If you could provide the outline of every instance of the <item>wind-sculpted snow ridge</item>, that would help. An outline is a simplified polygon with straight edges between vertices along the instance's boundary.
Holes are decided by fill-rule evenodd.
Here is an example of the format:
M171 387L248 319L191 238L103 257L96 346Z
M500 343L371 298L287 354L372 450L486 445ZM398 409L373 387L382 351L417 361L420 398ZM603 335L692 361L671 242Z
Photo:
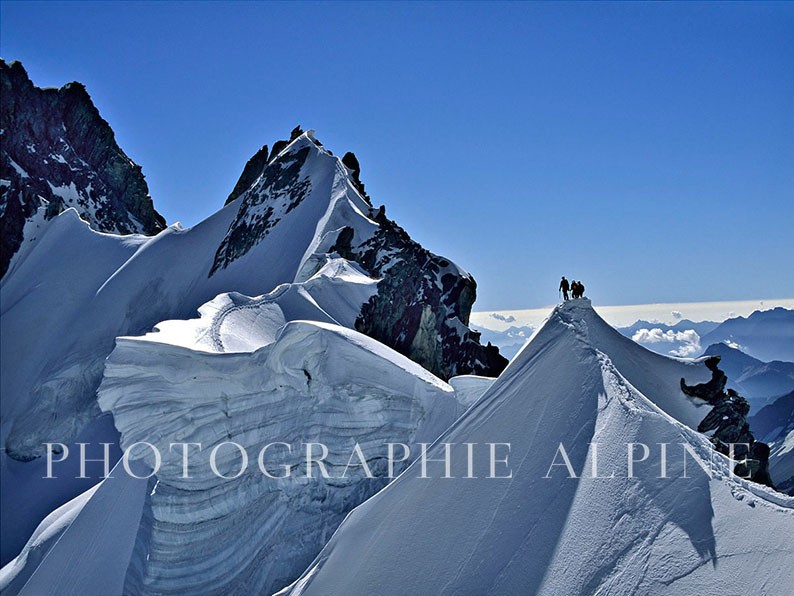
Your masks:
M360 333L333 324L301 321L285 324L274 341L250 352L214 353L153 341L157 334L144 338L119 338L98 394L100 406L113 414L125 448L141 440L153 444L165 455L171 442L201 443L201 452L193 448L190 478L183 478L182 459L163 460L146 503L126 581L125 594L236 594L269 593L291 582L313 558L348 511L385 485L387 442L431 442L453 422L460 410L451 387L413 362ZM206 457L216 445L232 441L246 448L252 464L240 478L226 480L214 475ZM302 470L306 457L301 443L321 443L328 448L326 480L315 466L312 479ZM223 474L232 476L240 469L240 452L229 445L218 452L217 467ZM266 465L273 475L285 475L285 465L293 471L289 478L269 478L258 468L257 455L265 445L278 442L290 443L268 449ZM367 478L359 459L350 457L357 442L375 478ZM249 320L253 326L271 327L272 318L255 316ZM146 452L145 463L155 467L151 452ZM252 310L268 312L265 303Z
M703 380L709 376L702 364L673 361L613 336L585 300L560 306L482 398L441 437L428 456L442 458L444 444L451 443L452 478L422 477L418 463L350 514L302 577L282 593L295 595L402 594L676 594L782 594L794 584L794 499L731 475L732 462L712 449L708 439L689 428L702 410L677 388L680 377ZM511 444L509 463L498 470L505 478L466 478L468 466L462 444L497 441ZM628 455L632 442L649 446L645 460L640 446L631 447L637 461L628 469Z
M217 353L250 352L274 342L278 334L287 322L301 319L342 325L351 328L362 305L376 290L377 281L364 274L357 265L342 259L329 259L324 266L305 282L281 285L268 294L253 298L237 293L222 294L198 308L200 319L165 321L157 324L154 332L146 334L143 338L154 342L172 344L197 350Z

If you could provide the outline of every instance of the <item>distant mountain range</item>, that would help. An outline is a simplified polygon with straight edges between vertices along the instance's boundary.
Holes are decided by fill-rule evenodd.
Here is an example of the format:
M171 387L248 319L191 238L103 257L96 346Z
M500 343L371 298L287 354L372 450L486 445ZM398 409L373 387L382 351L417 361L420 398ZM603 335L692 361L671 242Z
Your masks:
M794 310L778 307L764 311L755 311L748 317L735 317L718 324L712 321L696 322L684 319L673 325L641 320L630 326L617 328L621 333L651 350L667 355L693 357L703 353L703 347L718 343L725 343L763 361L794 361Z
M719 327L720 323L709 321L695 322L688 319L682 319L673 325L669 325L664 323L639 320L630 326L617 328L622 334L631 337L639 331L643 329L659 329L663 332L671 332L675 333L693 330L701 337Z
M720 342L724 342L754 357L767 362L777 360L794 362L794 310L778 307L773 309L764 311L757 311L746 317L738 317L727 320L711 331L701 336L701 345L709 345Z

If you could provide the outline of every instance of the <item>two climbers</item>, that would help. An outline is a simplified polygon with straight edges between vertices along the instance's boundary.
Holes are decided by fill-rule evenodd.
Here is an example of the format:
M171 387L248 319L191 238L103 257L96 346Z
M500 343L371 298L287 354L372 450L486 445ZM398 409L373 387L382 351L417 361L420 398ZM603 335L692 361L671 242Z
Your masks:
M565 301L569 300L569 291L571 292L571 296L575 299L583 297L585 289L584 284L580 281L575 281L569 283L565 276L562 276L559 288L562 292Z

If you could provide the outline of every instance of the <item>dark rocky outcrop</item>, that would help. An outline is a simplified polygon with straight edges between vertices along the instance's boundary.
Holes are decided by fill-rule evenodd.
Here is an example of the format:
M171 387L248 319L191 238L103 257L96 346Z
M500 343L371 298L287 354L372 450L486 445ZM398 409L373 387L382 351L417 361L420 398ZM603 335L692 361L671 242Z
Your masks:
M717 343L709 346L704 352L704 356L717 355L721 357L720 368L725 372L729 379L727 387L734 389L749 400L753 411L772 403L776 397L794 390L794 362L786 362L780 361L764 362L750 356L739 350L724 343Z
M70 83L59 89L42 89L34 86L20 63L0 61L0 128L3 134L0 152L0 275L5 275L11 259L22 243L24 225L42 208L44 218L50 218L72 206L92 228L100 232L154 234L165 228L165 220L155 210L141 169L117 146L112 129L100 115L82 84Z
M269 155L268 150L268 146L266 145L259 149L255 155L248 160L240 177L234 188L228 197L225 203L227 205L233 201L245 191L253 185L259 176L261 176L268 162Z
M274 143L272 151L270 155L271 160L278 156L289 143L294 140L303 133L302 128L298 124L291 132L289 140L279 140Z
M346 152L342 158L342 163L351 170L353 180L355 185L361 196L371 204L370 198L366 192L364 183L360 180L360 165L357 158L353 152Z
M681 389L688 396L702 399L710 404L714 405L720 401L723 397L726 384L728 379L724 372L719 367L719 363L721 359L718 355L705 359L704 365L712 372L712 378L707 382L692 386L687 386L683 377L681 380Z
M470 275L460 270L451 262L424 249L393 221L386 218L384 207L373 211L373 217L380 227L370 239L356 246L352 246L353 232L350 228L343 228L331 250L349 260L357 262L373 277L382 278L377 293L364 306L356 324L356 329L388 345L444 379L463 374L498 376L508 363L495 346L479 344L480 333L468 328L471 309L476 297L476 282Z
M738 475L768 486L774 486L769 471L769 457L770 451L768 445L755 440L747 420L750 409L749 402L732 389L724 390L729 377L719 368L720 356L713 356L705 360L705 364L712 373L712 378L707 382L692 386L687 385L683 377L680 382L682 391L688 396L701 399L714 406L698 426L697 431L703 433L711 433L711 441L717 451L742 461L735 466L734 472Z
M301 170L308 156L310 148L304 147L274 158L272 162L266 164L262 171L252 179L257 182L255 186L243 192L244 196L236 217L230 226L216 253L209 276L245 254L265 237L272 228L279 223L281 217L294 209L303 200L310 190L311 184L307 178L301 176ZM241 186L242 177L235 187ZM247 165L242 175L246 176Z
M778 490L787 494L794 496L794 452L786 448L790 436L794 431L794 391L781 396L765 407L749 419L754 434L770 446L770 472L773 480Z

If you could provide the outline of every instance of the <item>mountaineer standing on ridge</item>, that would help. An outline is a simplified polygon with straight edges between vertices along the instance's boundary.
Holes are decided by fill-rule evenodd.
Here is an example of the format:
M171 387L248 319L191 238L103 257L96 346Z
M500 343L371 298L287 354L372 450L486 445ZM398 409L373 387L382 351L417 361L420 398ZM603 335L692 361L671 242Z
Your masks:
M568 291L569 293L569 283L563 274L560 284L559 289L561 290L563 294L564 299L566 302L569 298Z

